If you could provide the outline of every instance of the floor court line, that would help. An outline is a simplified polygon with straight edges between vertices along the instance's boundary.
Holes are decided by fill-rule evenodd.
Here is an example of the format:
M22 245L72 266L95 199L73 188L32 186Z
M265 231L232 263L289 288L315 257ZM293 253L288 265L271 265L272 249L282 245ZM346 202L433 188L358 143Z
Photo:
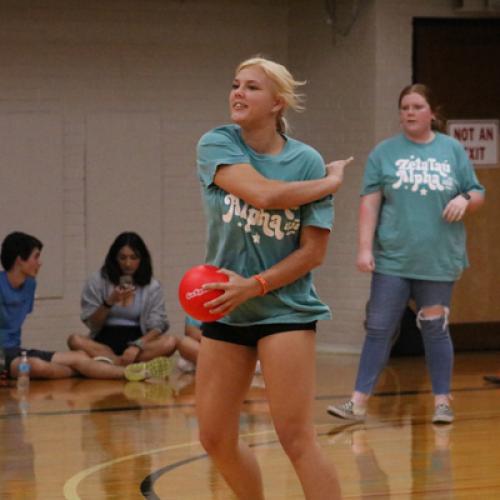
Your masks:
M66 481L63 488L64 498L68 500L82 500L77 492L78 486L81 482L89 476L101 470L119 463L135 459L142 456L158 454L163 452L195 446L202 447L198 441L189 441L191 442L181 443L125 456L110 460L83 470L79 472ZM414 395L426 393L431 391L421 390L413 391L401 391L396 394L389 391L385 392L375 393L374 396L383 397L390 397L396 395ZM497 386L490 387L485 385L484 387L470 387L455 389L454 392L462 392L490 390L497 390ZM241 438L258 436L263 435L275 434L274 428L269 430L252 433L240 434ZM336 399L344 397L337 395L331 395L327 396L317 396L315 401L320 401L328 399ZM314 426L318 429L325 427L331 428L337 423L333 420L330 424L321 424ZM182 463L188 463L201 458L206 455L202 455L197 457L193 457L183 460ZM175 463L160 469L168 471L179 466L179 463ZM463 415L463 420L470 418L478 418L474 415ZM251 403L256 402L253 400L248 400L244 403ZM496 415L491 415L486 418L496 417ZM389 423L391 419L384 419ZM324 434L318 432L318 436ZM163 407L158 404L158 408ZM367 421L364 425L369 425Z
M81 500L81 499L77 492L78 484L89 476L107 467L143 456L156 454L177 449L186 448L195 445L201 447L201 444L197 441L189 441L191 442L182 443L146 451L139 453L129 455L104 462L83 470L79 472L67 480L63 488L63 494L65 499L70 500ZM269 430L252 433L241 434L240 438L254 437L262 435L275 434L274 428ZM315 427L322 427L327 424L323 424Z
M181 404L149 405L139 406L128 406L108 408L75 410L29 412L33 416L54 416L81 415L97 413L127 412L162 409L175 409L190 408L194 407L194 403L183 403ZM427 394L431 394L432 390L415 390L375 392L372 397L382 397L405 396ZM500 385L492 385L481 387L469 387L453 389L453 393L485 391L491 391L500 390ZM319 395L315 397L315 401L323 401L339 399L346 399L350 397L350 394L327 394L325 395ZM20 412L13 412L0 415L0 420L20 417ZM244 404L267 403L266 399L259 398L257 399L247 399L242 403Z
M66 481L63 490L63 495L66 500L82 500L77 491L80 483L88 477L97 472L113 465L138 458L142 456L157 454L173 450L197 446L201 448L201 444L197 441L192 441L181 443L125 456L110 460L83 470L79 472ZM149 482L151 489L156 480L163 474L188 463L208 457L205 452L204 454L188 458L164 467L155 473L149 475L155 480ZM350 427L363 425L366 428L378 428L390 425L392 419L389 418L382 421L374 421L345 423L341 426L340 434ZM269 435L276 435L274 428L263 431L241 434L240 437L245 438ZM319 432L320 428L332 428L337 422L333 421L326 424L319 424L314 426L318 431L318 436L328 436L334 434L335 429L328 432ZM422 422L413 422L412 425L425 425L429 422L423 419ZM270 443L269 441L265 443L258 443L251 445L254 447ZM482 418L487 418L498 417L494 414ZM469 414L464 420L471 417ZM339 420L339 424L344 421ZM154 496L154 491L150 491ZM478 418L474 415L474 419Z

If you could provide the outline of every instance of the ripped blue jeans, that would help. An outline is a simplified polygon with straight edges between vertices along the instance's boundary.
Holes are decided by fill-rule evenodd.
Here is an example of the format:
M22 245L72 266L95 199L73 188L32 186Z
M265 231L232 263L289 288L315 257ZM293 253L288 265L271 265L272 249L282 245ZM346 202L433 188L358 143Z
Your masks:
M382 371L388 361L394 336L400 323L402 316L410 298L414 298L417 309L417 324L421 332L425 349L426 362L430 375L434 395L446 395L450 393L450 389L454 355L448 324L449 309L454 282L432 281L405 278L377 273L373 273L365 327L366 336L363 347L355 386L355 390L365 394L371 394ZM444 306L445 313L436 317L422 318L422 308L438 305Z

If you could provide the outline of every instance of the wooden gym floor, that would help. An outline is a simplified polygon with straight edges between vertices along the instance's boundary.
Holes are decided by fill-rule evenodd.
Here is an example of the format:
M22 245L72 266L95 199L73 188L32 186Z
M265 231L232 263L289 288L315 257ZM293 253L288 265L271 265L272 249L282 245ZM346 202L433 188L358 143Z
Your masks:
M193 376L174 373L169 381L155 384L77 379L32 382L25 415L21 414L16 387L0 387L0 499L141 499L232 499L232 495L197 441ZM369 417L364 424L352 424L326 415L327 404L343 401L350 393L358 361L358 356L318 354L318 383L315 420L321 445L336 467L344 499L500 499L500 386L483 382L482 375L500 371L500 352L459 353L456 357L453 385L456 419L452 426L434 426L430 423L432 400L423 358L394 358L384 372L369 407ZM267 499L303 499L298 481L276 438L268 413L262 376L256 376L241 416L241 435L253 448L262 467Z

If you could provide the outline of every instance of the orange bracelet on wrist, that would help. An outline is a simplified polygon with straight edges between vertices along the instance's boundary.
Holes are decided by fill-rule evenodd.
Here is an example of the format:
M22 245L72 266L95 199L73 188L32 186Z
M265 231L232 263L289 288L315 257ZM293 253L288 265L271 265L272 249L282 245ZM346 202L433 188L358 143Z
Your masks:
M261 287L261 291L260 295L262 296L266 295L269 291L269 285L268 283L262 275L258 274L257 275L253 275L252 278L259 282L259 283Z

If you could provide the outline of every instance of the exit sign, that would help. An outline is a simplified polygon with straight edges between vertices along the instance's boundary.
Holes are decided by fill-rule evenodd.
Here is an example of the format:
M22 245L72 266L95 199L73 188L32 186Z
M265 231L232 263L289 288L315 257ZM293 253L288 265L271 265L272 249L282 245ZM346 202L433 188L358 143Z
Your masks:
M499 167L498 154L499 120L449 120L447 123L448 134L462 143L472 163L476 166L486 166Z

